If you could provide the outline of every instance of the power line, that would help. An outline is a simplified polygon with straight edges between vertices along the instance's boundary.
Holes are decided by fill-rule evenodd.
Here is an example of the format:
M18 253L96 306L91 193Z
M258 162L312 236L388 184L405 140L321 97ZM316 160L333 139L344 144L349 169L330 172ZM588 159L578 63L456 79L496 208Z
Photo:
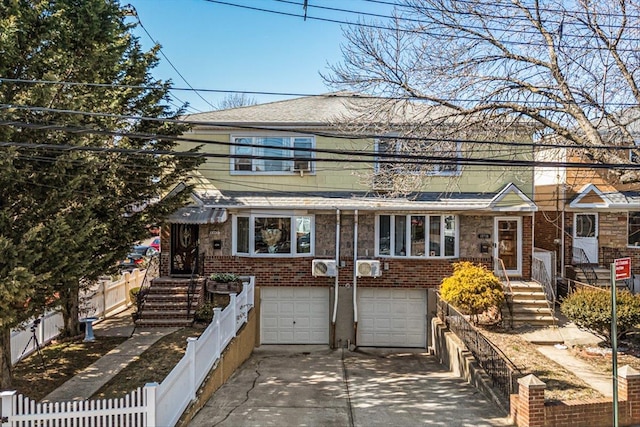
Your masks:
M374 95L337 92L321 94L286 92L252 91L225 89L189 88L171 87L170 91L192 91L218 93L274 96L289 97L325 97L329 96L333 98L370 100L397 101L432 101L430 97L414 96L387 96L383 97ZM78 82L55 80L31 79L24 79L0 77L0 82L20 83L29 84L44 84L77 86L117 88L151 90L158 88L154 86L136 85L130 85L111 83ZM491 101L492 100L468 98L440 98L443 102L456 103L474 103ZM555 105L558 103L548 100L528 100L524 101L520 101L522 105ZM626 103L618 102L607 102L605 105L623 107L635 107L638 103L630 102ZM583 106L588 107L592 104L585 102L570 101L567 105Z
M621 150L625 151L637 148L633 145L587 145L534 142L524 142L489 140L481 140L460 138L398 136L385 134L352 134L333 132L307 131L301 132L299 128L274 127L231 124L217 122L199 121L106 113L51 108L9 104L0 104L0 108L32 111L39 112L50 112L66 114L85 115L92 117L100 117L117 118L125 120L145 120L165 123L186 124L196 126L207 126L232 129L304 133L308 135L351 140L359 140L366 139L430 142L444 142L473 144L491 146L508 146L521 148L526 147L535 148L613 150ZM168 139L176 141L193 142L205 144L212 143L233 146L250 146L260 148L271 148L278 149L283 147L276 146L241 144L224 141L216 141L166 135L135 133L131 132L104 130L89 128L73 128L54 125L53 129L71 132L95 133L151 139ZM0 124L30 127L43 127L52 126L48 124L44 125L17 121L4 121ZM343 150L297 148L296 151L312 151L342 154ZM357 152L358 156L364 152Z
M388 31L414 34L418 34L436 37L440 37L445 36L449 39L449 35L428 31L423 28L418 29L412 28L410 29L398 27L395 28L361 22L352 22L329 18L321 18L302 14L286 12L244 5L218 0L203 0L207 2L250 10L269 13L284 16L334 23L344 25L368 28ZM549 46L545 41L539 43L528 41L500 40L501 44L508 45L547 47ZM473 41L477 41L478 37L467 32L459 32L456 38L467 39ZM635 52L634 48L619 48L615 49L620 52L628 51L629 52ZM509 28L500 28L493 31L509 32ZM583 46L583 48L595 49L598 50L603 49L608 50L608 48L590 47ZM523 33L521 31L512 30L517 33ZM488 28L476 27L480 29L484 30ZM450 27L444 26L444 29L450 29ZM531 32L531 34L540 34Z

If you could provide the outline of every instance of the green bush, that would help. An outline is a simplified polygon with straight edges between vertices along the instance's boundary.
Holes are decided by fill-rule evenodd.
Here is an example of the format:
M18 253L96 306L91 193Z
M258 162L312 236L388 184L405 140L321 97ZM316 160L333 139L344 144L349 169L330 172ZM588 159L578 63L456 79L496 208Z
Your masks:
M581 329L585 329L604 340L606 344L611 345L611 326L612 316L611 292L597 289L584 289L575 292L567 297L561 304L561 312ZM616 296L617 338L622 338L636 326L640 323L640 297L634 295L627 291L617 291Z
M239 276L233 273L215 273L210 276L210 279L217 282L224 283L236 282L240 280Z
M214 306L211 302L207 302L202 305L198 307L194 313L194 317L196 321L201 322L206 322L208 323L212 321L214 313Z
M442 281L440 288L440 292L442 299L453 305L464 313L471 315L471 320L477 324L478 319L478 315L487 311L492 308L496 308L498 313L500 313L500 308L504 301L504 295L503 286L499 279L490 271L486 267L468 262L458 262L453 265L453 274Z

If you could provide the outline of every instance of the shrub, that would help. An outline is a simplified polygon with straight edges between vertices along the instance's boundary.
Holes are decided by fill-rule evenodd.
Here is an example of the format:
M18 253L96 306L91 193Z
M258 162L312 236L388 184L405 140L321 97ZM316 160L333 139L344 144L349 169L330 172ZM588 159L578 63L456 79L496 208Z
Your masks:
M217 282L224 283L236 282L240 280L239 276L233 273L215 273L210 276L210 279Z
M471 315L471 320L477 324L478 319L478 315L492 308L497 308L499 314L500 308L504 301L504 293L502 284L498 278L484 266L474 264L470 262L458 262L453 265L453 274L442 281L440 288L441 298L459 309L465 314Z
M207 302L202 305L198 307L194 313L194 317L196 321L201 322L206 322L208 323L212 321L214 313L214 306L211 302Z
M580 328L586 330L603 339L607 345L611 345L611 292L598 289L583 289L575 292L568 296L561 304L561 310L563 314ZM622 338L636 326L640 323L640 298L627 291L616 291L617 338Z

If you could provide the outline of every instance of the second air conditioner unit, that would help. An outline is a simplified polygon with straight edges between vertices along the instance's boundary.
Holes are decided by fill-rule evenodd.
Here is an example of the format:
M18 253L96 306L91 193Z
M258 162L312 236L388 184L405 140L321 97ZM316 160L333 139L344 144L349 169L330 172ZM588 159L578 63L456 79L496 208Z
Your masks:
M330 277L334 277L337 275L337 271L336 260L331 260L317 259L312 261L312 274L317 277L320 276Z
M358 277L377 277L381 276L381 270L380 261L376 260L357 260L356 263L356 271Z

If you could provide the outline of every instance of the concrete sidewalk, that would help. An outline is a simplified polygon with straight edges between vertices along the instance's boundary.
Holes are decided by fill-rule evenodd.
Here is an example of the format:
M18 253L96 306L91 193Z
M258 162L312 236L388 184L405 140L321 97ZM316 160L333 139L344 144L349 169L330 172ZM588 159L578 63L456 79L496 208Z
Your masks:
M579 345L596 348L602 339L588 332L582 330L559 313L555 313L559 318L557 327L540 328L521 334L521 337L535 345L543 355L559 364L582 379L594 389L606 397L613 397L613 380L611 375L594 369L591 365L572 354L569 348Z
M124 342L45 397L42 401L65 401L84 400L88 399L125 367L138 358L141 354L162 337L177 330L176 328L135 328L132 319L130 308L93 325L95 338L110 336L130 337Z

